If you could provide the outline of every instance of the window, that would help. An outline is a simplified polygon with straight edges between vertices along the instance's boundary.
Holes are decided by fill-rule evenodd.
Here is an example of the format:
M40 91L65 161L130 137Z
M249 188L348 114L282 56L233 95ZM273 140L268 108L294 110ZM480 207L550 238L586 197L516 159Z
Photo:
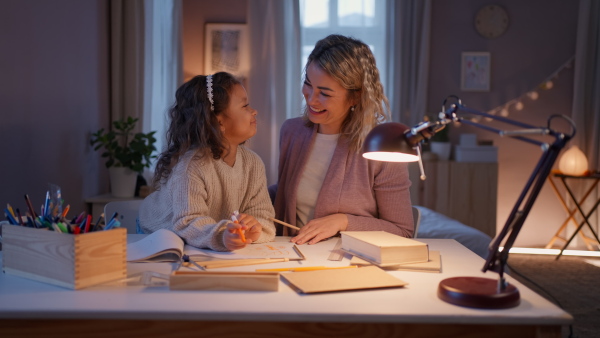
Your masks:
M386 56L387 52L386 43L386 0L300 0L300 16L302 43L302 57L300 66L302 70L310 53L317 41L331 34L340 34L358 39L366 43L371 49L375 56L382 83L386 83Z

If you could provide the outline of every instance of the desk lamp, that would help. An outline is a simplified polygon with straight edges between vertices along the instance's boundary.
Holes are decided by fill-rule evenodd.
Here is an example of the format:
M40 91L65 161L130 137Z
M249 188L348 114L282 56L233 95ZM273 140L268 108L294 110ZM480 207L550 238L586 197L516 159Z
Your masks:
M509 251L513 244L560 152L575 134L575 126L571 119L562 115L550 115L547 127L538 127L471 109L463 105L458 97L451 95L445 99L437 121L424 121L411 128L396 122L389 122L376 126L366 137L363 148L363 157L373 160L392 162L408 162L419 161L421 172L421 179L425 179L420 158L420 148L422 143L426 142L437 132L452 122L460 122L539 146L542 150L542 155L513 208L504 226L490 244L486 261L482 269L483 273L489 270L498 273L498 279L478 277L455 277L442 280L438 287L438 297L446 302L460 306L491 309L498 309L516 307L520 302L520 296L517 288L505 280L504 273ZM458 116L460 112L495 120L521 128L517 130L506 131L483 125L473 120ZM569 135L549 128L555 118L564 118L572 129ZM543 135L555 139L551 144L533 139L525 135ZM446 104L450 98L454 101L446 110Z

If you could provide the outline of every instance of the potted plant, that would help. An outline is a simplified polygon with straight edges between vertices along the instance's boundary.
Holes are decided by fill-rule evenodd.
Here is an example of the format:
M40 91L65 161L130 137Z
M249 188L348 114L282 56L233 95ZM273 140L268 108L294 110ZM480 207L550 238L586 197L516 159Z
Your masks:
M133 131L138 120L137 118L128 117L125 119L114 121L112 130L106 131L103 128L92 135L90 143L94 150L105 149L101 156L107 159L105 165L109 170L109 174L111 186L111 194L116 197L133 197L135 192L135 188L138 175L142 173L144 169L150 166L152 159L157 158L153 153L156 149L155 144L156 140L154 136L155 132L143 133L139 132L134 134Z

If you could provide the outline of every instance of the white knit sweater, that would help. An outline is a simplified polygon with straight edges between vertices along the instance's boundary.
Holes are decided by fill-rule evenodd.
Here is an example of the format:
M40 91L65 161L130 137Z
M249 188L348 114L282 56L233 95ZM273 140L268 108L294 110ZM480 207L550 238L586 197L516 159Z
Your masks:
M196 156L197 151L189 151L180 160L173 169L166 183L161 184L160 189L146 197L140 208L139 220L142 230L148 234L162 228L172 230L188 244L200 248L207 248L219 251L228 251L223 243L223 233L233 211L237 211L254 216L262 226L262 233L256 243L273 241L275 228L270 218L274 217L274 210L268 194L264 164L258 155L243 146L238 146L235 163L232 168L222 160L215 160L211 157L203 158Z

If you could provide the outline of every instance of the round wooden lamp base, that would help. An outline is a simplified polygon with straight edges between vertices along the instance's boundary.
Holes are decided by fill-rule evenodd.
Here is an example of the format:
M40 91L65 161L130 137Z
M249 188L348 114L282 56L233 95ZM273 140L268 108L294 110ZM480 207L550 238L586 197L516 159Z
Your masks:
M467 307L490 309L499 309L510 308L518 306L520 302L520 295L518 289L509 283L504 290L498 290L498 280L478 277L455 277L442 280L439 284L438 289L438 297L444 301L452 304Z

